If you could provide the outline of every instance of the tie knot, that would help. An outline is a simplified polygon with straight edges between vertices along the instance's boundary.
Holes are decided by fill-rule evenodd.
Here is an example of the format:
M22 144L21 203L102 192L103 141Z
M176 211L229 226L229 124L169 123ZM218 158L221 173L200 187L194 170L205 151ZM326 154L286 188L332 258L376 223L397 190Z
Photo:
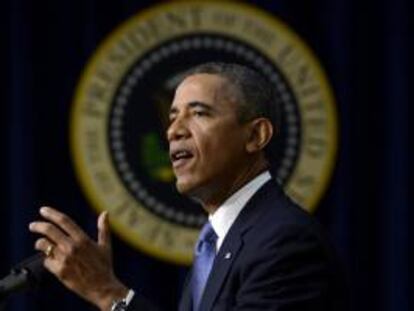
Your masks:
M200 233L198 241L196 245L196 255L198 255L206 250L206 248L215 250L215 244L218 238L210 222L207 222L203 227Z
M215 243L217 239L217 236L210 222L208 222L210 221L206 222L202 229L200 233L199 240L200 241L206 242Z

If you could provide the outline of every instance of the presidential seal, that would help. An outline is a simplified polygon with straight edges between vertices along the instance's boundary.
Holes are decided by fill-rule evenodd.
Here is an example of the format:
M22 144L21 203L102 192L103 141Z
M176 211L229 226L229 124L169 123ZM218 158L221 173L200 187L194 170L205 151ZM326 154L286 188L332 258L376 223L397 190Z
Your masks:
M282 112L279 144L275 153L275 176L289 195L307 209L313 211L327 186L333 169L337 145L337 132L335 104L331 89L319 63L305 43L286 25L273 16L245 4L230 2L195 2L180 1L152 7L132 17L114 31L96 51L86 67L75 94L71 122L71 145L77 176L91 204L98 211L109 210L113 229L128 242L151 255L176 263L187 264L191 262L193 246L197 238L199 228L206 220L206 216L198 205L175 192L174 177L169 161L165 132L168 122L168 112L175 88L184 74L191 66L210 61L237 62L256 69L271 81L280 99Z

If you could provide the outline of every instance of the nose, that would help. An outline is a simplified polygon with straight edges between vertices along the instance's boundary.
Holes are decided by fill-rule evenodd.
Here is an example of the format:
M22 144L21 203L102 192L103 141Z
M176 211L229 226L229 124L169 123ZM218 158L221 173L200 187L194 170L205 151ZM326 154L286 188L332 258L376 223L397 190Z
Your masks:
M179 118L177 117L170 125L167 130L167 137L168 141L178 140L182 139L187 138L190 136L190 132L188 128L188 126L183 118Z

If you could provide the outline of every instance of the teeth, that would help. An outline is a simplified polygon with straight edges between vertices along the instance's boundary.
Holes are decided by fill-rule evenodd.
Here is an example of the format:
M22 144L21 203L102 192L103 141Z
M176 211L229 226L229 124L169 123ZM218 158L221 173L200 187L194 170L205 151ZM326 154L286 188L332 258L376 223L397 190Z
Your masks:
M173 158L177 160L178 159L191 156L191 155L192 154L187 151L180 151L176 153L173 156Z

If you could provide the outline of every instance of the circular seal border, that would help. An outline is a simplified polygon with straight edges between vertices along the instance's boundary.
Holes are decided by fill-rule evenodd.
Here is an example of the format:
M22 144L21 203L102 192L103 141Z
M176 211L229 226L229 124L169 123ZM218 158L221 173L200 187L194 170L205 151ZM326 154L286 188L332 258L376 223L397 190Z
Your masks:
M86 94L90 83L99 68L104 66L104 60L116 50L117 45L122 44L122 39L127 32L142 22L171 11L176 12L180 10L200 9L221 10L241 15L248 19L252 17L251 22L261 24L279 31L278 35L291 45L278 52L284 55L286 61L291 62L302 61L311 66L311 73L317 81L319 95L325 102L312 103L309 107L301 107L302 102L299 98L297 101L301 111L316 109L323 109L327 120L306 119L302 112L302 124L313 123L314 129L323 127L326 141L325 146L321 146L317 138L306 138L306 131L303 140L309 139L308 145L304 144L304 149L309 149L310 154L317 155L324 148L325 158L321 166L317 168L317 178L308 172L308 168L317 163L304 155L306 151L302 151L299 156L298 163L285 189L289 194L310 211L314 210L322 195L326 190L334 167L337 151L337 143L338 131L334 96L325 74L316 56L300 37L285 24L273 16L255 7L243 3L212 1L207 3L194 1L180 1L175 3L159 4L142 11L124 22L111 33L98 48L87 65L81 78L75 93L70 126L70 142L75 167L78 178L92 206L98 211L106 209L113 204L118 205L116 210L112 211L111 223L117 233L125 239L146 252L159 258L168 260L179 264L187 264L191 262L192 256L191 251L199 230L186 228L185 233L180 226L169 223L150 214L142 208L132 217L138 224L140 219L153 224L143 232L131 232L131 228L124 224L132 219L122 214L122 209L133 203L133 199L120 185L121 183L115 172L111 172L119 184L114 186L115 192L126 198L124 202L113 202L102 197L102 191L98 191L94 183L98 177L102 179L100 187L105 190L113 180L107 180L108 176L94 176L90 170L89 164L85 159L78 141L83 141L81 128L85 125L81 119L81 115L87 102ZM159 235L161 230L164 241L175 242L168 236L173 230L176 237L180 236L185 247L177 250L172 247L163 250L155 243L150 243L140 235ZM96 143L92 138L88 143L102 144L106 154L95 155L110 161L107 142L97 139ZM290 82L291 76L302 73L288 71L295 70L295 64L289 69L288 65L281 67ZM132 61L139 56L135 54L135 58L125 61L124 66L117 74L122 78ZM271 59L275 60L264 47L255 45L256 48ZM117 86L115 82L113 89L107 90L106 98L112 98ZM98 113L102 107L88 107ZM171 228L164 232L160 229L166 226ZM99 126L103 131L107 127L100 124ZM311 87L308 88L302 92L311 92ZM300 55L300 59L295 58L295 53ZM293 90L298 87L292 83ZM146 51L154 46L149 45ZM104 125L110 121L105 119ZM194 33L193 30L184 33ZM94 161L92 156L88 161Z

